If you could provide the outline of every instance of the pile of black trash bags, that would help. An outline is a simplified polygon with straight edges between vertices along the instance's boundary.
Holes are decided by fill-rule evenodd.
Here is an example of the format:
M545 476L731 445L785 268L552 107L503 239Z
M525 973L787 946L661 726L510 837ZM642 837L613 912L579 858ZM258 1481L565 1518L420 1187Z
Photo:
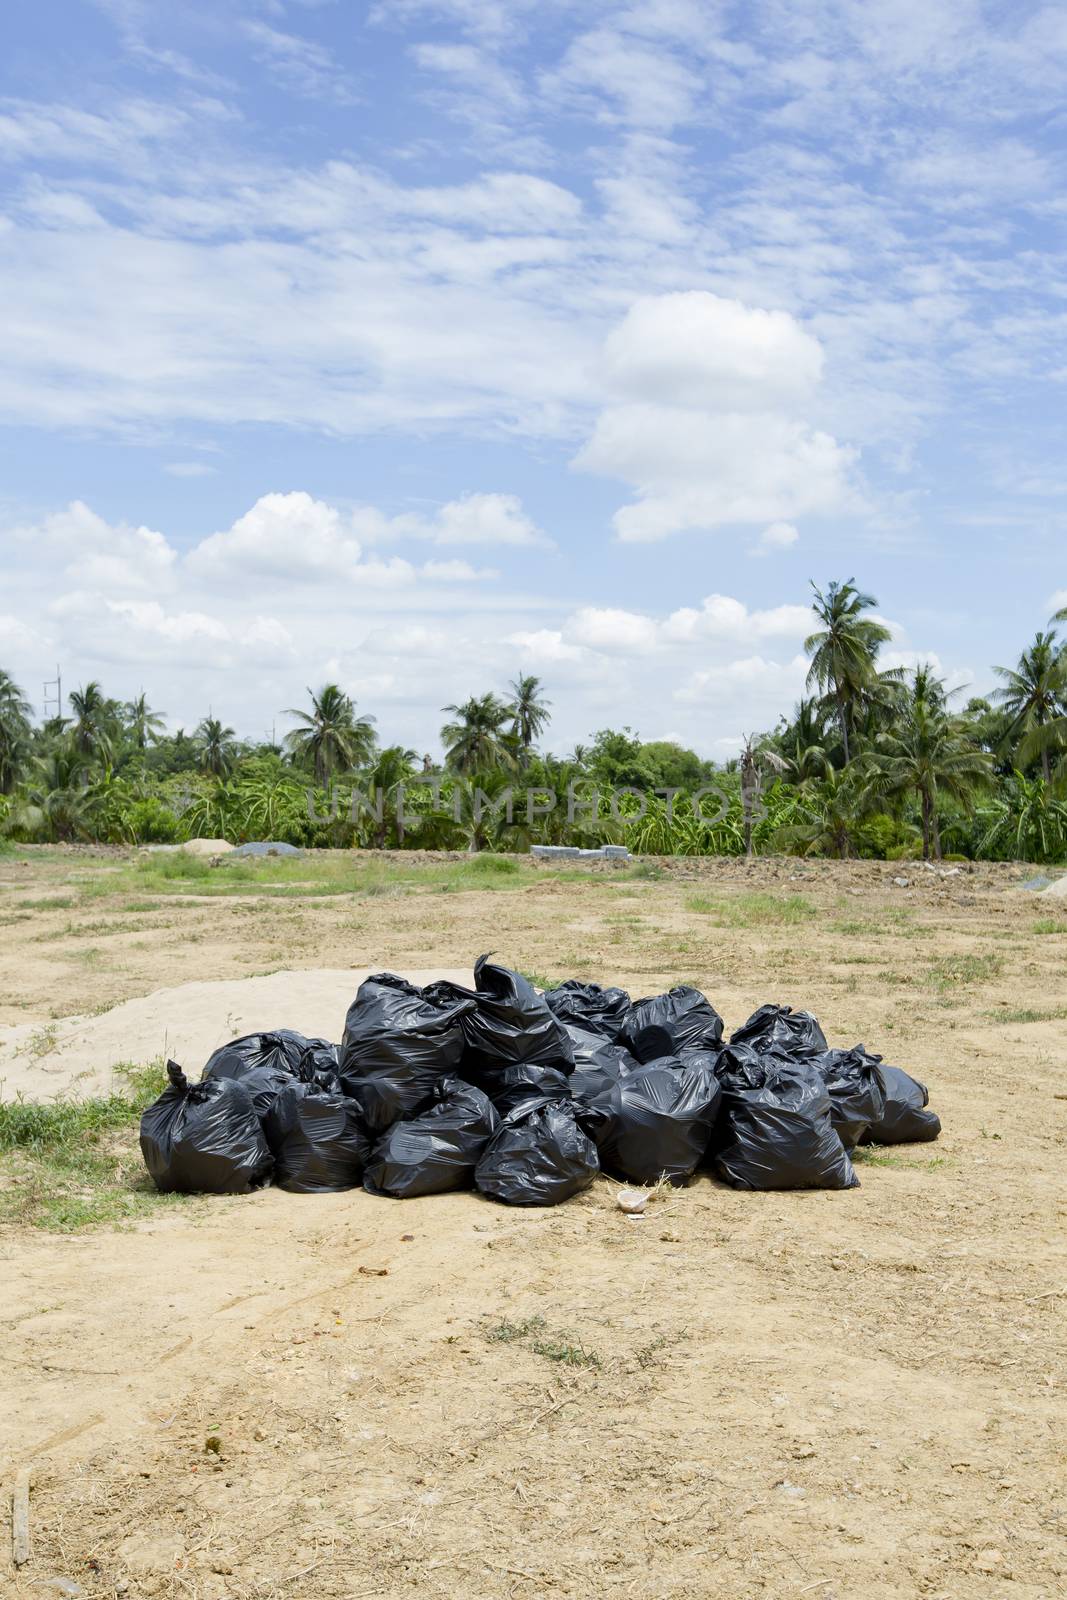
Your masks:
M369 977L358 989L340 1047L284 1029L237 1039L212 1054L199 1082L190 1082L176 1063L168 1063L169 1086L142 1117L140 1143L149 1174L163 1191L245 1193L270 1181L290 1191L315 1194L362 1186L373 1194L404 1198L475 1186L483 1195L508 1204L552 1206L585 1189L600 1171L638 1185L687 1183L700 1166L738 1189L853 1188L859 1183L849 1154L859 1144L936 1140L941 1127L922 1084L861 1046L831 1050L815 1017L783 1006L764 1005L726 1042L722 1019L704 995L689 986L633 1002L625 991L571 980L541 995L528 980L482 956L476 964L474 990L443 981L420 988L391 973Z

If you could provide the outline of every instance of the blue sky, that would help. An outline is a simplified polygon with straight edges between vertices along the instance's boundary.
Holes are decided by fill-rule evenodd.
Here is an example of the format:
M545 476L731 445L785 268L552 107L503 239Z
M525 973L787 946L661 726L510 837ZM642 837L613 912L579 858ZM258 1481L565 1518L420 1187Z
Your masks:
M720 756L789 707L801 689L808 580L856 575L894 628L893 661L933 658L952 682L990 687L989 663L1013 660L1063 589L1067 279L1063 251L1067 15L1061 6L951 0L651 0L646 4L504 0L181 0L53 0L8 8L0 28L0 545L0 659L35 699L58 659L68 686L94 676L122 697L144 688L173 724L193 725L209 706L245 734L268 728L313 685L335 677L378 719L383 737L435 751L440 706L535 670L547 683L557 750L622 721Z

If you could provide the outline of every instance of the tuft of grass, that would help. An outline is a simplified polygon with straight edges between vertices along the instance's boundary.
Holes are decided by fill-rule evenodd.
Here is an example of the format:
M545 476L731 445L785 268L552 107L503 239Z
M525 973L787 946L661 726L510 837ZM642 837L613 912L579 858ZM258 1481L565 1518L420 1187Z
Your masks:
M750 892L736 895L728 899L720 899L705 895L687 896L684 903L688 911L713 917L717 926L741 928L774 925L795 925L813 920L818 914L817 907L807 898L798 894L780 896L764 892Z
M926 1160L911 1159L894 1153L893 1147L875 1146L860 1146L851 1152L852 1162L879 1168L893 1168L902 1170L933 1171L950 1165L950 1158L943 1156L936 1156Z
M16 1099L0 1105L0 1220L66 1233L89 1227L135 1220L187 1197L158 1194L144 1170L136 1140L141 1113L160 1093L166 1082L163 1060L151 1064L117 1069L127 1087L108 1096L37 1103Z
M1003 957L990 953L981 955L962 953L941 958L930 963L923 974L923 981L929 986L942 992L957 987L970 985L988 980L998 975L1003 967Z
M1026 1008L999 1008L988 1010L983 1014L989 1019L1001 1023L1023 1024L1067 1020L1067 1006L1052 1009L1042 1010Z
M504 1319L485 1328L484 1333L487 1340L494 1343L519 1344L544 1359L565 1365L600 1371L602 1362L597 1351L586 1348L580 1341L574 1342L569 1334L548 1329L545 1319L539 1315L517 1321Z
M556 978L531 970L517 968L516 971L536 988L543 990L550 990L559 987L564 980Z
M54 1023L49 1023L34 1031L15 1054L27 1055L36 1060L53 1052L56 1047L58 1038L58 1026Z
M513 1321L509 1319L503 1319L499 1322L489 1326L484 1330L487 1341L499 1343L518 1343L535 1333L538 1333L546 1327L545 1318L538 1316L519 1321Z
M1039 919L1033 926L1033 932L1037 935L1050 935L1067 934L1067 922L1051 918Z
M48 896L31 899L24 899L19 902L21 908L31 910L65 910L73 908L77 903L75 897L60 895L58 896Z

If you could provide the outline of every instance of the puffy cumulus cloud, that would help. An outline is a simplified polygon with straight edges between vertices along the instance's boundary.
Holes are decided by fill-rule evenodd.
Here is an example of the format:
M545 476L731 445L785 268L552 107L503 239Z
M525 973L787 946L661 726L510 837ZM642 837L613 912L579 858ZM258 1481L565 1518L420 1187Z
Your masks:
M757 310L700 290L641 299L606 340L603 373L611 397L574 463L579 469L626 480L637 490L637 502L620 509L613 518L620 539L631 542L657 540L686 529L711 529L728 524L781 523L799 515L840 511L857 498L849 480L855 452L809 422L808 412L823 369L820 344L787 312Z
M615 608L582 607L569 618L565 630L566 639L611 654L643 653L654 649L658 641L658 629L655 620L642 614Z
M213 576L263 575L298 581L313 581L327 574L352 577L362 555L362 547L346 527L340 511L304 492L265 494L226 531L213 534L198 545L189 556L189 567L195 572Z
M622 397L718 411L768 410L808 398L822 376L824 354L817 340L786 312L761 310L701 290L639 298L605 342L604 373L611 392Z
M437 516L427 524L427 535L442 544L543 545L551 543L524 511L518 497L512 494L490 493L471 493L443 506Z
M44 549L68 582L78 586L125 590L158 590L170 585L178 555L163 533L145 527L109 523L78 499L64 509L45 518L41 524L18 527L10 535L13 547L31 560Z
M661 628L664 639L676 642L695 640L737 642L775 638L801 638L812 632L813 620L810 607L788 604L762 610L751 610L735 598L714 594L705 598L700 608L681 607L668 616Z

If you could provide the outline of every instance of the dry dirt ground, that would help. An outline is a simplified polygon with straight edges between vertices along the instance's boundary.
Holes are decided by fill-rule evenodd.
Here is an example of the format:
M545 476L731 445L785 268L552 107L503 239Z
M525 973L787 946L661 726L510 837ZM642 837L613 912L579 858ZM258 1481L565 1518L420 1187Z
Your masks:
M39 1024L188 980L249 975L277 967L466 966L481 949L546 977L575 973L649 993L679 979L698 982L734 1026L768 998L811 1007L833 1043L863 1040L929 1083L943 1139L862 1162L860 1190L842 1193L735 1194L705 1176L627 1220L606 1181L555 1211L506 1210L466 1193L396 1204L357 1192L313 1199L270 1190L242 1199L194 1199L133 1226L61 1235L13 1225L2 1234L3 1469L32 1468L33 1559L19 1573L0 1556L0 1591L17 1595L162 1596L193 1600L395 1600L801 1596L829 1599L1053 1600L1067 1592L1062 1334L1067 1275L1063 1249L1067 920L1020 886L1025 870L988 867L951 878L883 864L676 862L652 877L611 870L568 879L525 865L490 888L440 889L438 862L394 892L204 898L101 892L111 858L28 852L0 860L0 1022Z

